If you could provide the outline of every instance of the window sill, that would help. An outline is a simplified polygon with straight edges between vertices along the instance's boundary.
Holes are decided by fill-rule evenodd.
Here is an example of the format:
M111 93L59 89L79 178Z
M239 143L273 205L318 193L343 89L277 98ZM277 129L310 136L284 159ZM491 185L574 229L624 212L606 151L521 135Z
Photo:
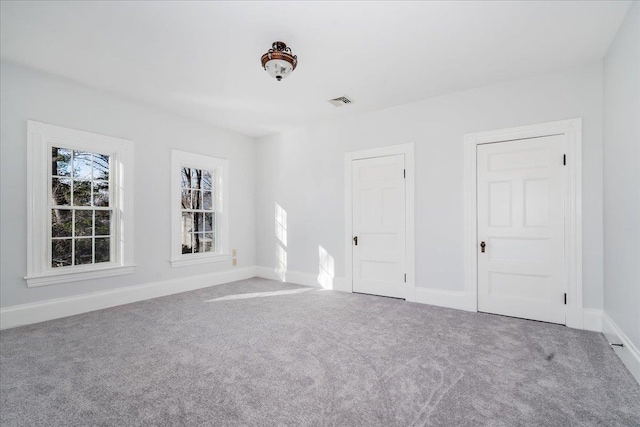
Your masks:
M89 270L79 271L67 271L53 272L40 275L29 276L25 277L28 287L37 287L56 284L79 281L103 278L129 274L133 273L136 264L130 264L132 265L102 267Z
M171 266L175 268L176 267L190 266L200 264L219 262L227 261L231 259L231 254L214 254L212 255L203 255L183 258L179 258L170 260Z

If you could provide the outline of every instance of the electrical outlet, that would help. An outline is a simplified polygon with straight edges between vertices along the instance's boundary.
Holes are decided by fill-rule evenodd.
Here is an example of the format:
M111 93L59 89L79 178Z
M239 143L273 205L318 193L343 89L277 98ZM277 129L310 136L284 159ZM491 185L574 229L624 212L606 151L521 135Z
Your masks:
M233 249L232 252L232 257L237 257L237 249Z
M235 258L233 258L232 262L232 266L236 267L237 265L237 259Z

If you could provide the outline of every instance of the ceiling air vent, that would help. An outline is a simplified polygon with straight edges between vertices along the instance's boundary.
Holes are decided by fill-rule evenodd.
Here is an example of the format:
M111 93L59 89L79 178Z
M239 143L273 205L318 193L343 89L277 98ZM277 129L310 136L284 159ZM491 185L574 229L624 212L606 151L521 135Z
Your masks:
M353 102L349 97L345 96L342 96L335 98L328 101L328 102L337 107L342 107L353 103Z

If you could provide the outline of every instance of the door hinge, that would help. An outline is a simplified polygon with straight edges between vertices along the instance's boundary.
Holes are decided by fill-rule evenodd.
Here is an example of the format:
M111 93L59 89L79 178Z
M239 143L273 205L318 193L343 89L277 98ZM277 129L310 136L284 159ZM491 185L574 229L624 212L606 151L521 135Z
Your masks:
M567 293L564 293L564 305L568 304L567 303Z
M563 165L566 165L566 154L564 154L563 157Z
M407 279L406 281L407 277L406 272L404 275L404 281L406 284Z
M404 169L403 172L403 177L406 178L406 169Z

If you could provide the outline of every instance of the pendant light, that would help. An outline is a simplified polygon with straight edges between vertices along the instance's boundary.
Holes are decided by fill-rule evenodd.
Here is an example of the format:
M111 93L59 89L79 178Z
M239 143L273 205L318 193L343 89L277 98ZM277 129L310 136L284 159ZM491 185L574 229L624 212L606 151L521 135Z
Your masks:
M261 57L261 62L264 69L274 78L279 81L289 76L297 66L297 55L292 55L291 50L284 42L277 41L272 44L272 48Z

